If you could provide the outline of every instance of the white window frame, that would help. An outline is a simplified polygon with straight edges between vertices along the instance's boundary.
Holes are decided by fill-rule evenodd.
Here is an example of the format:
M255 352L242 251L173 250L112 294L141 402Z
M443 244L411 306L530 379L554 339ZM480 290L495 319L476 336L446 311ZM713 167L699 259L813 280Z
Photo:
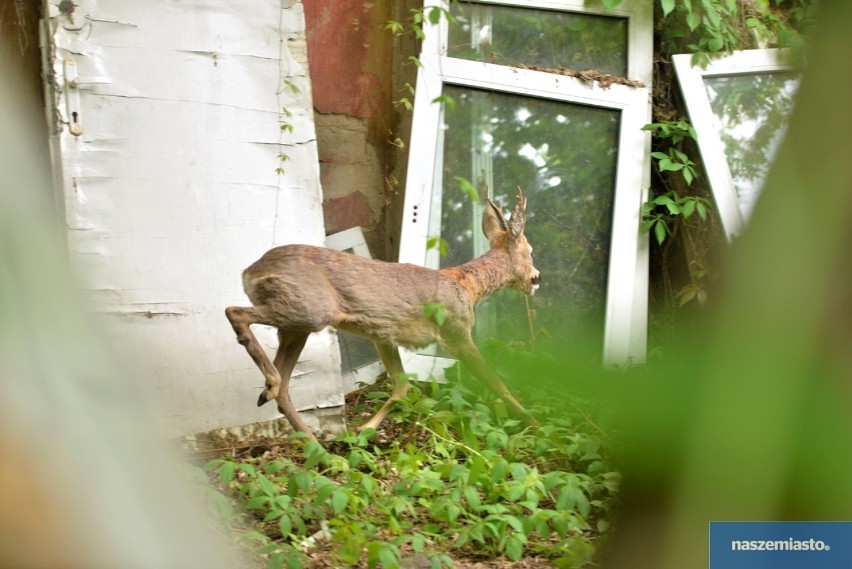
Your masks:
M738 51L713 59L704 68L693 63L693 54L678 54L673 56L673 63L692 124L696 132L699 150L727 239L731 242L742 233L746 221L742 212L721 135L721 125L711 106L705 83L706 78L725 76L752 75L796 70L789 64L789 51L784 49L756 49Z
M651 97L653 40L652 27L652 5L644 0L626 0L614 11L605 11L602 7L586 6L585 0L487 0L480 3L527 8L540 8L580 13L616 16L628 18L628 78L642 82L647 87L630 87L616 83L605 89L596 83L556 74L448 57L447 52L448 25L443 17L438 25L426 25L416 89L399 261L426 265L428 230L434 182L442 151L441 132L444 107L432 102L441 95L444 84L523 95L617 110L621 114L603 345L604 362L609 365L626 365L644 362L647 342L648 238L640 233L641 207L646 199L650 180L650 137L640 128L651 121ZM436 376L450 360L406 352L402 355L409 371ZM446 9L449 5L439 0L425 0L425 10L438 6ZM538 267L546 280L547 267Z

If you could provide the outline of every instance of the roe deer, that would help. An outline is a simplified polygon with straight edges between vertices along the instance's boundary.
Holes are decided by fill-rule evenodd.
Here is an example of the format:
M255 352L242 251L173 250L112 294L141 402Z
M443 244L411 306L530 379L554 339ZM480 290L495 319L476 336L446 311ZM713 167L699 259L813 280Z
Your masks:
M408 382L400 379L404 372L397 346L416 349L438 342L527 421L534 423L498 377L488 366L471 338L475 305L496 290L509 287L532 295L538 287L541 273L533 267L532 248L524 235L526 201L519 187L516 204L507 223L500 208L489 199L483 215L482 227L491 249L478 258L456 267L436 270L414 265L384 262L330 249L305 245L289 245L273 248L243 272L244 289L254 307L227 307L226 314L237 336L265 377L265 388L258 400L259 406L273 399L296 431L312 434L290 399L288 385L291 375L309 334L329 326L372 339L394 386L389 399L361 429L378 427L393 405L407 393ZM253 323L278 327L279 348L272 363L249 328ZM438 303L445 307L443 325L424 317L424 306Z

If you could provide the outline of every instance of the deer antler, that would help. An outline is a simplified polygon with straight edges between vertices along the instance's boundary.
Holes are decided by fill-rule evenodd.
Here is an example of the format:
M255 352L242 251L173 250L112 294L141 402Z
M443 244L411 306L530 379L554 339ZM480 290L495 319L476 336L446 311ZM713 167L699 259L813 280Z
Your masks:
M517 202L513 209L509 222L509 226L512 236L516 238L522 234L525 226L526 220L525 212L527 201L524 197L521 187L518 186Z

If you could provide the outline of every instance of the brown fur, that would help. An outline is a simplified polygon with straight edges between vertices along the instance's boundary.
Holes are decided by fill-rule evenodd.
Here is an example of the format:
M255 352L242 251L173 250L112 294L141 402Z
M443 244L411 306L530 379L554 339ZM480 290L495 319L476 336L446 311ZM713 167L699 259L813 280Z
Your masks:
M539 274L532 264L531 249L523 233L526 201L520 192L509 223L503 219L501 210L490 202L483 216L483 229L492 248L483 255L460 266L437 271L415 265L392 263L364 258L334 250L306 245L289 245L273 248L243 272L244 290L254 306L250 308L228 307L226 314L238 337L266 378L266 387L259 400L259 405L274 398L296 431L310 432L290 400L287 386L294 366L309 334L329 326L372 339L395 386L390 399L375 416L361 428L376 427L386 415L393 403L406 393L407 383L398 381L403 369L396 346L416 349L438 342L458 358L517 412L526 417L526 413L484 361L471 338L475 305L494 291L508 286L531 294L537 286ZM255 322L277 327L279 331L279 350L271 364L249 328ZM429 304L444 305L445 322L440 326L432 319L423 318L424 307Z

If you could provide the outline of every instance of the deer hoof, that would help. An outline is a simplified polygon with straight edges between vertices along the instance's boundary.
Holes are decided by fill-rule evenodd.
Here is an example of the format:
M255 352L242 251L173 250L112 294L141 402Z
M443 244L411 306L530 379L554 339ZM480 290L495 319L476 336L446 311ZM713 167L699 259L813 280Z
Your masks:
M279 387L274 387L267 385L263 392L259 395L257 406L259 407L269 401L276 399L279 393Z

